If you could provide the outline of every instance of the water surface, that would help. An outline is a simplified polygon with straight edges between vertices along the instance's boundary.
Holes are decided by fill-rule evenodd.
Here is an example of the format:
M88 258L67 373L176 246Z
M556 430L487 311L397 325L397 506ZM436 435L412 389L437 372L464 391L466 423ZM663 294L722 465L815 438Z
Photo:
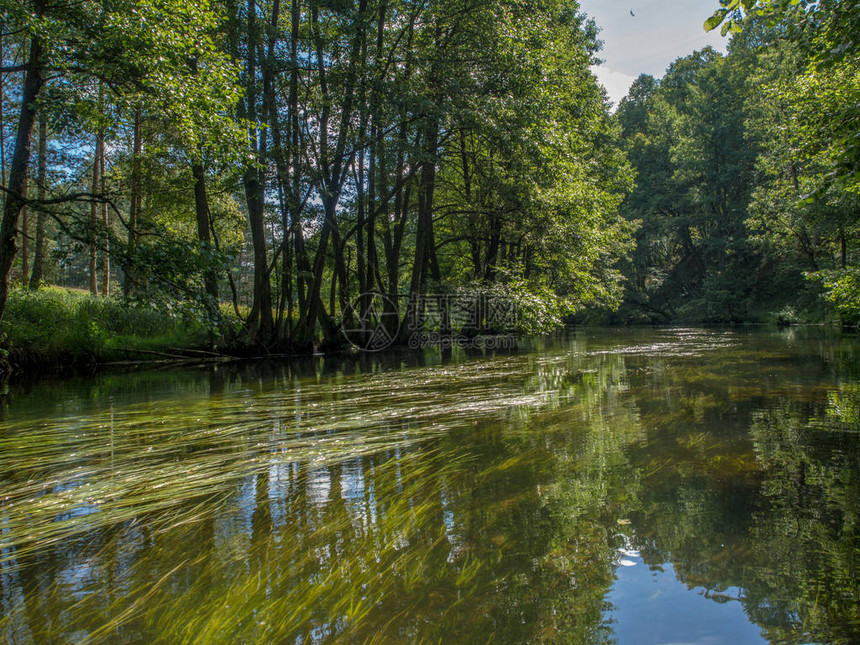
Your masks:
M398 354L117 375L14 386L5 395L0 417L0 640L11 643L458 642L848 643L860 641L860 527L860 340L833 330L676 329L583 331L534 342L520 351L451 356Z

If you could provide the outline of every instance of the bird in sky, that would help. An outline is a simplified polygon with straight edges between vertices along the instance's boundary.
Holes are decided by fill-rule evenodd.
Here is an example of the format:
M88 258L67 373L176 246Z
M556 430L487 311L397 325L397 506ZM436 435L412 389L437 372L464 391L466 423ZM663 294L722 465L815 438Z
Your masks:
M632 9L631 9L629 13L630 13L631 16L635 17L635 14Z

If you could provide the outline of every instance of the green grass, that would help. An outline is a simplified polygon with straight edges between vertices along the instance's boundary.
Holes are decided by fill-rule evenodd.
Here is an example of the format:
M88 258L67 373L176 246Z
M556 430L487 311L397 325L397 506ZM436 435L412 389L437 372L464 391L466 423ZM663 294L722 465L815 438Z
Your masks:
M84 292L49 286L37 292L14 290L10 293L0 330L8 365L19 370L78 368L87 365L154 356L145 352L165 352L205 346L208 333L201 323L171 313L129 303L117 298L94 297Z

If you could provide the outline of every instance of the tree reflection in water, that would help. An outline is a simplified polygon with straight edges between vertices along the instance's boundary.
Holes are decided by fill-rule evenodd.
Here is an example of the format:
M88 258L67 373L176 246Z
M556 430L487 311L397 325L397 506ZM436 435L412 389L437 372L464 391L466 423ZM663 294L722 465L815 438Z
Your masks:
M854 338L818 334L674 329L581 333L508 354L440 358L363 357L221 371L108 376L13 391L0 430L2 559L0 631L7 642L122 641L205 642L445 641L450 642L611 642L613 613L607 599L622 560L669 568L680 581L716 602L739 603L768 640L850 642L858 638L857 543L858 453L857 394L860 376Z

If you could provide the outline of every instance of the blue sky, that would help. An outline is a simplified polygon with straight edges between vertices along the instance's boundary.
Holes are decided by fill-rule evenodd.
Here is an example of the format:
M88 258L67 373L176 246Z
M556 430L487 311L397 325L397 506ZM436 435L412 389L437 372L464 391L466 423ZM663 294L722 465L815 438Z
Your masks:
M593 69L615 105L625 96L633 80L643 72L660 78L669 64L677 58L709 45L724 53L727 40L720 35L718 30L706 34L702 25L719 5L718 0L580 0L581 10L594 19L601 29L599 37L605 45L598 56L606 62Z

